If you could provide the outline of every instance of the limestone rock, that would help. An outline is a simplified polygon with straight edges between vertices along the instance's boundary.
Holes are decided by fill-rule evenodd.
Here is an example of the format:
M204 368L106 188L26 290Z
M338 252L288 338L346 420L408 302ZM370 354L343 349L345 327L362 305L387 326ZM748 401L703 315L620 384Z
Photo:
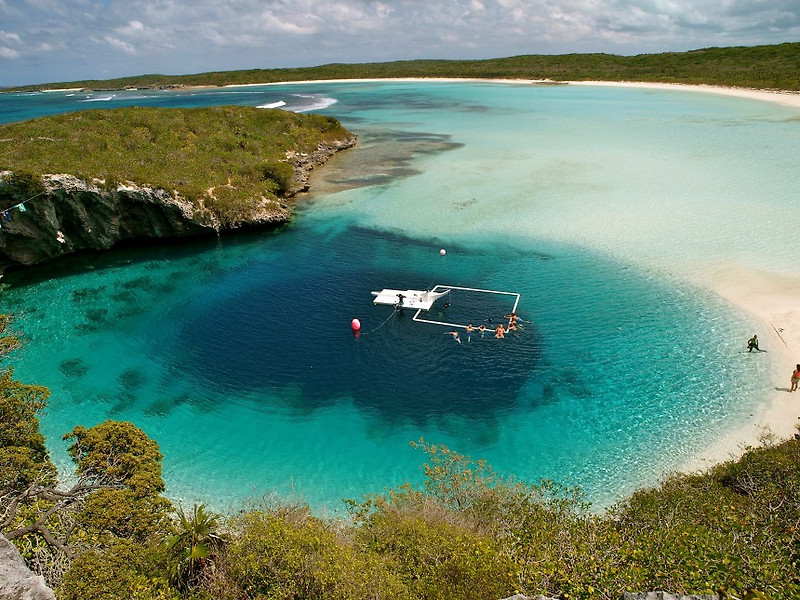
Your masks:
M285 160L295 168L295 174L292 186L288 193L290 195L294 195L308 190L311 173L315 167L322 165L335 153L345 149L353 147L356 144L357 138L353 136L346 139L319 144L318 148L312 154L300 154L293 152L288 152Z
M35 575L28 569L16 548L13 544L0 533L0 600L55 600L55 593L45 585L44 579L40 575Z
M55 174L43 176L44 194L26 203L24 212L12 207L8 212L9 220L0 218L0 272L9 267L34 265L72 253L89 250L106 250L123 241L137 240L216 236L225 231L247 228L278 226L291 220L291 210L283 201L255 197L236 223L223 224L213 211L206 208L201 200L195 203L167 190L127 183L110 190L94 182L86 182L72 175ZM311 171L328 160L336 152L356 144L356 136L320 145L312 154L287 154L286 161L294 167L293 184L285 195L289 197L308 189ZM1 180L11 172L0 172Z
M11 220L0 223L0 269L18 265L32 265L64 255L84 250L105 250L124 240L143 238L158 238L211 235L216 231L214 221L190 203L163 190L129 185L108 191L69 175L49 175L42 178L47 193L25 205L25 213L13 208L7 211Z

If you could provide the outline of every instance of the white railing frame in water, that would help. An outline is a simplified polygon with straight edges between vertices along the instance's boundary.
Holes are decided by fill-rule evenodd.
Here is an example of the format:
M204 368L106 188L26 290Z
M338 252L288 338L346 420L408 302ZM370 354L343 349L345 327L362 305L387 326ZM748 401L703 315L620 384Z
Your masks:
M519 303L521 294L517 293L482 289L457 286L436 285L430 291L436 292L439 289L460 290L493 294L514 296L516 298L512 308L511 313L516 313L517 307ZM458 328L466 329L468 325L418 318L423 309L418 309L411 320L419 322Z

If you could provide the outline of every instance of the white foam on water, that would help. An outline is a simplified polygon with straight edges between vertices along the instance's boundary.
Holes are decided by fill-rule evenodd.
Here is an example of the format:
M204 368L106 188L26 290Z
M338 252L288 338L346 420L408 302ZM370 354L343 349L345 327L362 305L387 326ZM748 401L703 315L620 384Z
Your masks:
M286 102L281 100L282 101L278 101L266 104L259 105L256 107L260 108L269 109L273 109L282 107L286 105Z
M88 96L81 102L105 102L113 100L117 97L114 93L110 95L108 95L95 98L95 97Z
M311 103L297 108L293 108L294 112L305 112L325 109L339 102L336 98L313 95L307 95L295 94L296 97L306 99L311 101Z

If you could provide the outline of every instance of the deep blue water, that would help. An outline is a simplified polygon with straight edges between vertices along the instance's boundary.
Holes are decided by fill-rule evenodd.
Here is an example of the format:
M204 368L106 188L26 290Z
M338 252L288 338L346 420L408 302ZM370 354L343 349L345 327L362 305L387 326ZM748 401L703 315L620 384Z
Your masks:
M765 383L766 366L740 350L754 323L714 296L653 263L636 260L660 248L640 241L641 230L615 236L603 223L625 192L599 201L593 168L570 163L556 167L557 177L538 175L536 185L521 181L539 167L525 153L538 133L520 131L521 115L531 127L545 125L553 103L572 93L576 120L587 120L579 91L481 85L318 84L241 90L120 93L108 101L89 102L63 92L0 98L0 112L6 120L119 103L195 106L235 101L255 105L286 101L298 109L322 105L360 135L359 151L335 159L316 197L299 205L294 223L278 231L82 256L5 276L0 308L13 312L26 344L10 358L20 378L49 386L53 393L42 424L58 465L68 467L59 436L77 424L91 425L107 418L132 420L161 444L169 495L229 506L266 492L305 499L315 507L336 510L341 500L420 478L421 457L407 442L421 438L488 460L501 472L531 481L544 477L582 486L593 501L603 505L657 479L704 448L704 441L744 422L755 410ZM503 340L462 331L459 345L443 326L414 322L411 314L372 304L371 292L385 287L426 289L438 284L517 292L525 328ZM511 310L508 297L455 292L446 308L441 300L431 312L435 320L494 324ZM656 113L671 108L730 136L715 120L718 108L658 96ZM602 236L594 238L594 229L570 230L576 203L588 208ZM605 108L596 104L597 90L582 100L598 115L626 104L625 90L608 95ZM502 182L492 178L496 153L503 153ZM360 336L349 329L353 317L363 323ZM560 197L554 206L542 199L555 189ZM479 184L469 179L488 164ZM586 142L578 139L573 153L577 158ZM625 245L608 246L606 234Z

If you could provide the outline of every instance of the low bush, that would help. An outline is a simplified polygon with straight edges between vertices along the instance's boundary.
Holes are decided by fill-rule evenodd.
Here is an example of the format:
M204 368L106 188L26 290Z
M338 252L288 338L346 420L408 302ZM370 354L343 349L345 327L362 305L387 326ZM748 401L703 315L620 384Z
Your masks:
M380 560L361 552L338 536L333 524L324 522L312 516L306 507L273 511L256 511L248 513L235 520L234 527L237 532L226 557L231 576L246 597L303 600L351 600L376 598L411 599L404 587L392 573L386 569Z

